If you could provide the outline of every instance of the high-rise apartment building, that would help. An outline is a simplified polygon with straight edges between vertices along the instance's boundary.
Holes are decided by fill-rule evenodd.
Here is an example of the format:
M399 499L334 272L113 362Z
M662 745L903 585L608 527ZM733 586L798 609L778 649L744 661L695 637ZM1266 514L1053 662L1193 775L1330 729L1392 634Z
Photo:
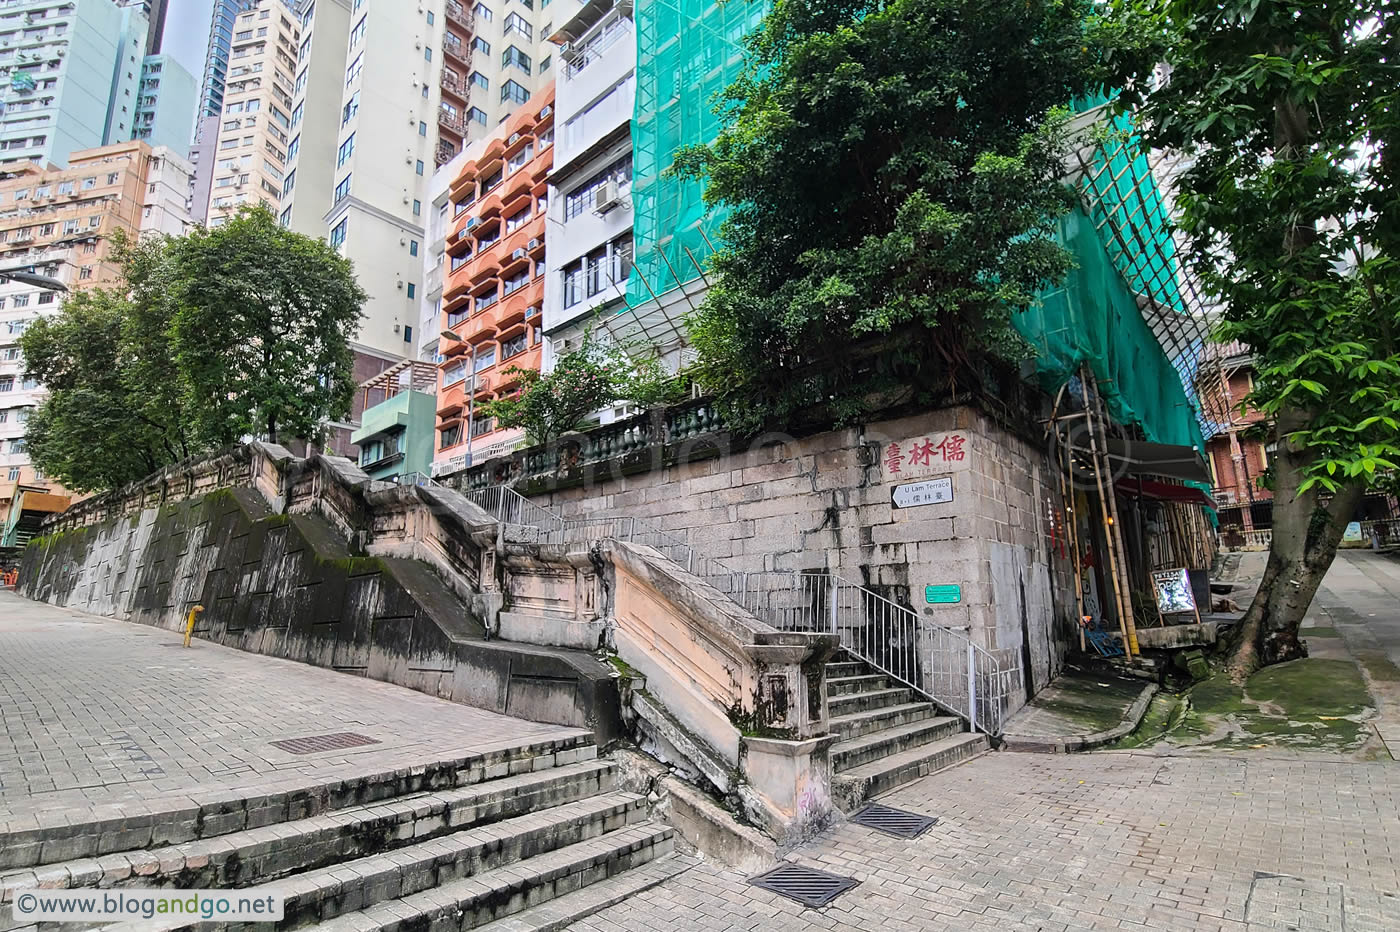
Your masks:
M147 55L142 64L141 77L134 118L132 138L141 140L155 147L166 146L182 150L189 145L193 132L198 89L194 76L170 55Z
M239 12L251 4L251 0L215 0L213 7L199 102L198 118L220 115L222 108L234 30L234 21Z
M549 276L544 299L543 327L548 338L546 369L556 352L575 346L597 308L612 308L624 301L633 259L632 214L632 143L630 131L636 88L636 42L630 4L590 3L557 29L553 37L560 45L560 64L556 87L558 135L549 203Z
M333 198L345 192L337 188L335 171L339 128L354 115L342 103L351 0L302 0L298 7L300 31L289 144L280 213L282 225L297 232L318 237L327 236L325 218L333 206Z
M521 387L520 371L541 369L541 309L544 301L546 258L546 212L549 175L555 152L554 88L549 85L533 96L486 139L470 144L449 189L452 217L445 229L445 276L440 316L441 381L438 396L437 444L434 471L439 474L457 471L476 461L508 452L524 440L521 428L503 429L476 408L483 402L508 396Z
M291 140L293 100L300 34L297 17L278 0L258 0L236 16L213 168L209 204L205 215L208 226L217 226L244 204L263 204L275 213L279 210L286 173L287 150Z
M29 268L73 290L112 283L121 271L112 258L112 236L119 231L134 239L144 232L184 233L190 225L185 203L190 166L171 149L154 149L137 140L71 154L68 167L60 169L25 162L0 168L0 269ZM43 386L24 380L24 363L18 345L19 337L35 318L56 312L61 307L61 292L20 282L0 281L0 532L4 531L18 488L51 492L63 491L31 467L24 438L26 422L44 395Z
M69 153L131 139L149 25L143 5L120 6L112 0L14 0L0 7L0 95L5 105L0 120L0 164L29 160L64 165Z

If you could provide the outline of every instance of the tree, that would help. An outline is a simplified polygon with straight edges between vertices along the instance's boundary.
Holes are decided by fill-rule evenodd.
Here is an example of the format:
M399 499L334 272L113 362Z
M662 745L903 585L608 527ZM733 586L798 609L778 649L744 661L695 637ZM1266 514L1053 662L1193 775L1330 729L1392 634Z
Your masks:
M528 443L545 444L567 432L585 428L587 417L602 407L624 400L647 408L679 402L686 396L689 384L686 374L670 375L660 360L636 347L600 340L591 325L585 332L578 348L559 354L549 374L513 367L506 372L519 378L522 388L512 396L482 404L482 415L496 418L502 428L524 427Z
M724 127L714 143L680 150L673 168L683 177L707 180L706 204L732 208L722 232L726 244L713 260L712 288L690 325L699 357L696 379L720 397L730 423L749 429L822 411L836 422L859 416L873 404L918 398L960 381L975 388L972 354L984 351L1015 359L1027 352L1011 326L1012 317L1070 269L1071 257L1054 239L1054 222L1072 203L1063 184L1063 107L1096 87L1100 59L1084 30L1092 0L1028 0L1013 4L977 0L777 0L762 26L746 40L750 63L721 97Z
M1399 224L1400 81L1396 79L1397 18L1386 0L1114 0L1107 20L1120 82L1129 88L1120 101L1137 112L1146 144L1180 153L1187 166L1175 183L1190 268L1225 308L1218 338L1247 344L1256 357L1255 391L1249 401L1271 417L1279 450L1273 466L1274 525L1268 565L1232 648L1230 671L1241 679L1259 666L1302 656L1297 630L1369 482L1400 459L1400 354L1394 338L1400 322ZM1170 77L1164 84L1150 78L1162 62Z
M354 278L350 262L323 241L284 230L266 208L246 208L215 229L200 228L171 244L172 273L168 285L175 312L170 333L196 435L201 441L215 446L233 443L249 433L275 441L283 433L304 438L315 438L323 421L347 416L355 388L349 342L356 332L366 295Z
M103 489L133 481L195 452L190 442L168 339L170 309L159 285L167 239L152 239L137 244L118 238L113 257L123 264L125 278L117 288L87 290L68 295L59 314L35 320L20 340L28 377L45 385L49 394L27 423L26 438L32 462L68 487L81 492Z

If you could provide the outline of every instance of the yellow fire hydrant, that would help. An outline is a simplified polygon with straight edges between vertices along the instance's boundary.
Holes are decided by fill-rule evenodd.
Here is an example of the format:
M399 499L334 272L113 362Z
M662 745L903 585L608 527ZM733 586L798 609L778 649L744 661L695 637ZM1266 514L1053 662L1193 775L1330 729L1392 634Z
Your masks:
M192 635L194 628L197 615L205 610L202 605L196 605L189 611L183 645L186 648L190 647Z

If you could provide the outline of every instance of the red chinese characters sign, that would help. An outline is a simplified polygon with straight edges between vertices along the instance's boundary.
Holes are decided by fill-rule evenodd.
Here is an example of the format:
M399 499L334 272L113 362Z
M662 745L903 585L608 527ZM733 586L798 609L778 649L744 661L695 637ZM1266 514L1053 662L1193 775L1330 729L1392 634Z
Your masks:
M882 445L880 460L884 481L897 481L911 477L944 474L970 466L970 453L967 434L955 431L949 433L913 438L901 441L889 441Z

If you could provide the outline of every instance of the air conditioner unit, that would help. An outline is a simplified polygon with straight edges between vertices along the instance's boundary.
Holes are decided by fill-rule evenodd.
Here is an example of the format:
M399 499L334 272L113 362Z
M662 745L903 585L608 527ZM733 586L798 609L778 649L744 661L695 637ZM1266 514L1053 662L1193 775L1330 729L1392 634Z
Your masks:
M527 257L527 251L523 248L517 248L511 253L511 260L522 259Z
M552 112L552 106L548 105L542 108L538 115L538 119L543 119L549 116Z
M507 145L512 145L520 139L520 133L517 132L512 134L508 139Z
M540 245L540 241L538 238L534 238L528 241L527 248L528 250L532 250L536 248Z
M481 218L477 217L473 217L468 220L465 226L465 230L470 230L481 224Z
M607 181L595 194L593 208L596 213L605 213L620 205L621 196L617 184L612 181Z

